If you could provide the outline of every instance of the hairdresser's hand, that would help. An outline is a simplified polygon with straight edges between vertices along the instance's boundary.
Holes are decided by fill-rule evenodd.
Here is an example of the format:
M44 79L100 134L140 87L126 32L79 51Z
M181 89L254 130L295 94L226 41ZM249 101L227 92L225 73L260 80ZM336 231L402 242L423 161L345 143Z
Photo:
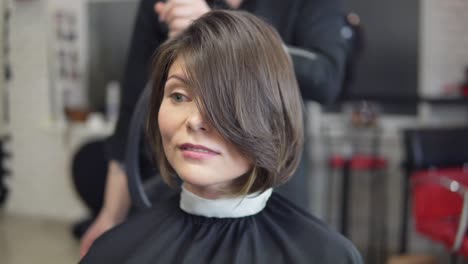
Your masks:
M168 25L169 29L169 37L171 38L177 35L184 30L195 20L204 14L210 11L210 8L204 0L168 0L165 2L157 2L154 6L154 11L158 14L160 21L164 22Z
M123 221L126 217L130 207L130 196L128 190L127 176L118 162L111 160L108 167L108 173L106 183L103 208L94 222L87 231L81 240L80 257L84 257L95 240L105 232Z
M86 255L88 251L92 245L94 241L104 233L115 226L121 222L114 219L114 218L107 214L103 211L102 211L93 223L89 228L83 237L81 241L80 250L80 258Z

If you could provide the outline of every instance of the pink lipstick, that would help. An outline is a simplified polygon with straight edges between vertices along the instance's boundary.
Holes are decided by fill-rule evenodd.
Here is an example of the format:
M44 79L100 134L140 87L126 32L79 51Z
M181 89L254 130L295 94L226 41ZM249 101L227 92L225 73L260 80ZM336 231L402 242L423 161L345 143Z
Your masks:
M186 143L180 146L181 152L182 150L182 155L186 158L200 160L211 158L215 156L221 154L217 152L202 145L197 145Z

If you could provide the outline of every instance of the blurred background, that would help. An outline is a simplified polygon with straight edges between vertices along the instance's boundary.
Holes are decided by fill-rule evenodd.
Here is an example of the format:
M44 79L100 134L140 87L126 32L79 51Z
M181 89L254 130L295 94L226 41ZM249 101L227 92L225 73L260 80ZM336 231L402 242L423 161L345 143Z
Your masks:
M439 169L435 161L424 167L412 167L414 151L405 131L413 129L460 129L468 125L468 26L468 2L461 0L393 0L344 0L348 27L343 27L342 36L356 39L347 81L338 100L329 106L307 102L307 141L310 182L310 211L352 240L370 263L449 263L454 257L451 253L456 236L440 239L438 235L428 234L415 217L412 195L411 175L414 171ZM101 140L112 133L118 112L120 84L138 1L131 0L0 0L0 263L77 263L79 244L73 233L77 223L89 214L74 176L77 154L89 143ZM468 138L468 134L460 134L438 149L446 148L462 155L464 138ZM460 204L450 217L456 217L454 231L459 227L464 194L460 188L449 188L448 192L463 194L454 203ZM460 173L466 173L465 159L449 166L462 168ZM419 158L429 153L422 151ZM463 179L455 182L463 185Z

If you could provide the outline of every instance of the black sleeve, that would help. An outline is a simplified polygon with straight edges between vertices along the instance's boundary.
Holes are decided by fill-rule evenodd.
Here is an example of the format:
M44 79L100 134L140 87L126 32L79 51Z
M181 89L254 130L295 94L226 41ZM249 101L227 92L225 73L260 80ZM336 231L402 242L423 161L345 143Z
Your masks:
M132 114L139 97L149 78L150 69L153 56L157 48L166 39L167 33L167 27L159 21L153 7L157 0L141 0L136 17L134 28L127 59L121 91L121 100L119 116L114 133L107 141L107 151L109 159L116 160L122 162L125 157L125 151L129 127Z
M339 93L342 83L346 53L345 41L341 34L341 30L344 24L342 6L341 0L304 0L302 6L296 19L294 33L294 47L289 47L296 50L296 55L292 54L295 70L301 90L304 99L316 101L323 104L326 104L334 101Z

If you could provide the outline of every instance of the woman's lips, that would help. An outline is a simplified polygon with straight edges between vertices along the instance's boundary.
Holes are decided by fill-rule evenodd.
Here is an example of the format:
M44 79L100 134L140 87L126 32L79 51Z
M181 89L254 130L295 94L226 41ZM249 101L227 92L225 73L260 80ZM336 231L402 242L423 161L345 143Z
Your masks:
M219 153L206 147L201 145L197 145L186 143L187 144L182 144L180 147L182 154L185 158L200 160L211 158L217 155L219 155Z

